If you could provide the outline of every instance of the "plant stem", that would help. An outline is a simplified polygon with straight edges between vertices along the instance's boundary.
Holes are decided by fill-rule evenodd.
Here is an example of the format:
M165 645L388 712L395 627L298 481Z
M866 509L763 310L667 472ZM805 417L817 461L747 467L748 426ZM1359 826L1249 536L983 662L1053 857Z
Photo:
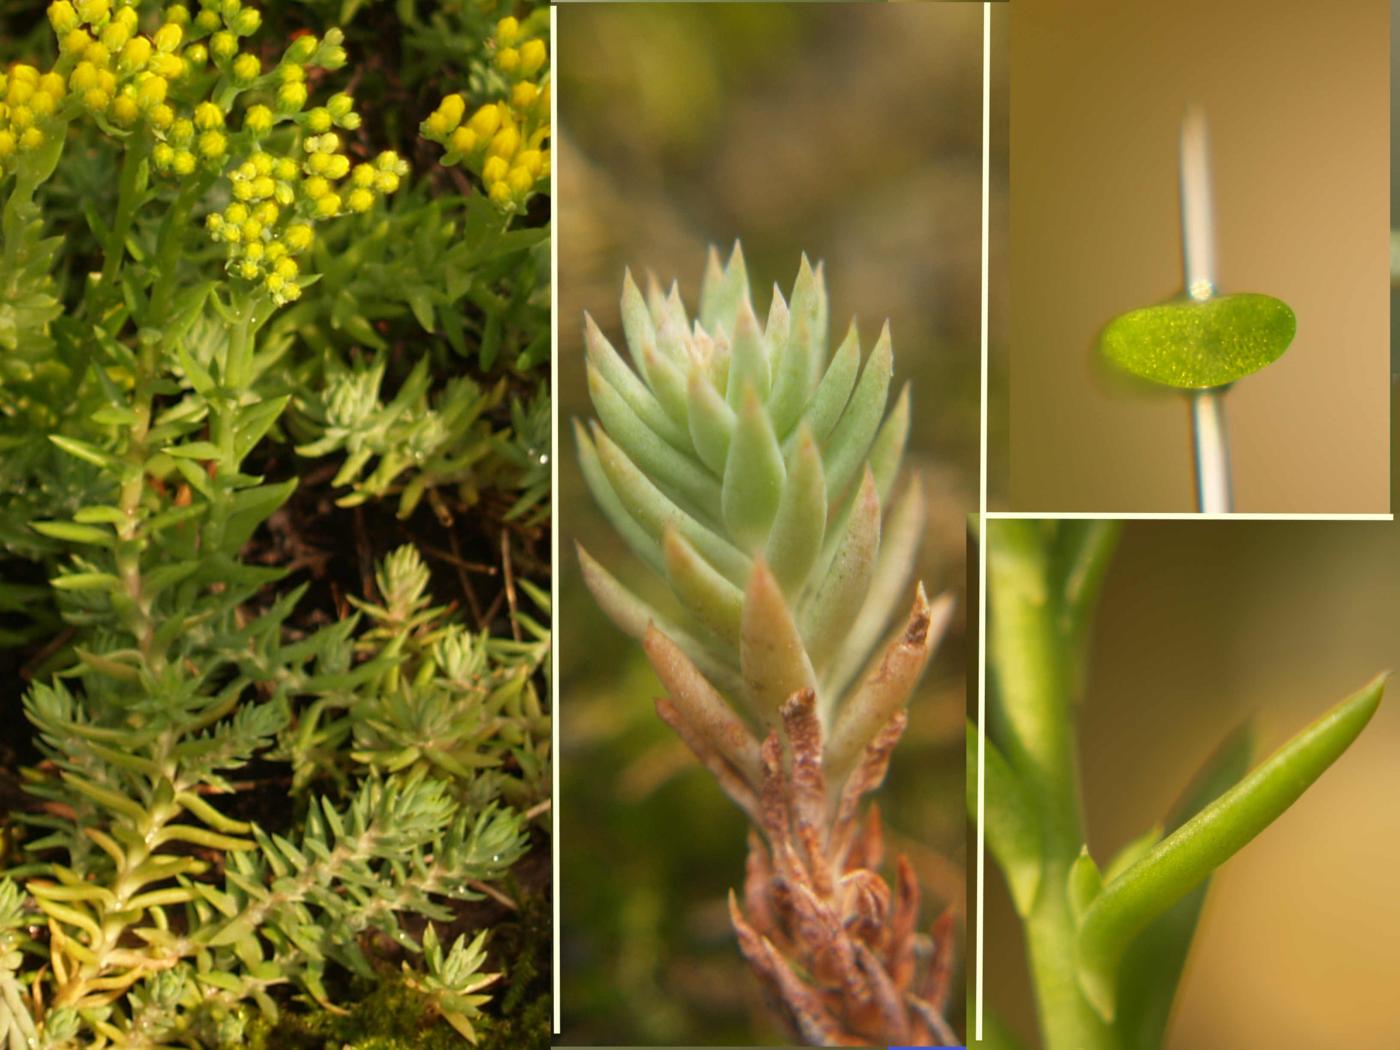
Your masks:
M99 283L105 292L113 287L126 255L126 241L139 204L139 196L146 189L142 170L150 151L153 140L149 131L142 126L128 139L120 172L116 214L104 248L104 264Z
M1005 749L1040 817L1042 867L1039 888L1026 922L1031 971L1047 1050L1115 1050L1119 1039L1087 1002L1077 984L1075 956L1076 927L1067 898L1067 875L1084 841L1073 714L1073 680L1061 624L1059 597L1050 593L1049 536L1039 521L988 521L988 572L993 598L988 607L989 653L996 674L998 716L1006 721Z

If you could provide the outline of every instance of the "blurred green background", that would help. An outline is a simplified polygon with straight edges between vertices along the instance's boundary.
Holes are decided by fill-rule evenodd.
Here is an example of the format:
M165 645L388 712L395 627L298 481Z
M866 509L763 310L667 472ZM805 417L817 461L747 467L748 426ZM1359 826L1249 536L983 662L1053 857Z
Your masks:
M560 484L560 806L562 998L564 1043L654 1044L784 1042L739 955L726 914L726 893L743 879L745 822L653 712L657 684L637 649L605 620L582 587L572 547L577 540L634 585L644 576L597 515L577 470L569 420L589 416L580 329L585 308L615 340L623 266L677 280L693 310L707 245L729 246L741 236L762 317L773 281L789 292L802 250L826 262L834 329L858 313L867 350L886 317L892 322L897 383L913 380L914 423L907 460L925 479L932 515L920 569L931 594L952 587L960 596L958 618L922 686L882 800L892 848L909 852L926 891L928 923L946 902L962 907L964 862L962 722L965 522L977 495L981 138L981 5L628 5L561 6L557 33ZM993 219L1005 218L1004 135L993 158Z
M1253 717L1259 760L1380 670L1400 668L1400 528L1391 522L1129 522L1108 576L1093 630L1080 737L1090 851L1102 861L1165 814L1181 788L1230 729ZM1400 982L1400 901L1395 878L1400 859L1400 696L1392 692L1354 746L1280 819L1218 872L1211 887L1168 1037L1168 1048L1251 1050L1311 1045L1376 1050L1400 1047L1395 991ZM1018 926L1005 890L989 863L986 964L988 1005L1003 1014L1032 1047L1035 1028Z

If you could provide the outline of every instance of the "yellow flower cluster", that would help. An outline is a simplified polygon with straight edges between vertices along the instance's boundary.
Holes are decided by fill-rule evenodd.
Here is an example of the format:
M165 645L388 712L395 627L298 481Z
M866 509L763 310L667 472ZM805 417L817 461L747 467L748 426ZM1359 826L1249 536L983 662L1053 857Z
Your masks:
M0 178L17 165L19 157L35 150L44 144L51 119L65 99L66 91L62 75L52 71L42 74L34 66L19 64L11 68L8 73L0 71Z
M396 191L409 166L393 151L382 152L373 162L354 166L340 148L340 139L333 131L303 138L304 159L300 164L293 157L273 155L258 148L229 172L233 201L222 211L209 214L205 222L212 237L227 246L227 270L238 277L260 282L279 305L296 299L301 295L299 256L313 247L315 222L369 209L379 197Z
M537 37L528 37L515 17L500 19L494 37L494 64L510 85L507 98L483 104L467 117L467 101L462 94L449 94L420 126L422 136L447 148L441 163L462 164L480 176L490 199L505 208L518 212L550 176L550 85L547 42Z

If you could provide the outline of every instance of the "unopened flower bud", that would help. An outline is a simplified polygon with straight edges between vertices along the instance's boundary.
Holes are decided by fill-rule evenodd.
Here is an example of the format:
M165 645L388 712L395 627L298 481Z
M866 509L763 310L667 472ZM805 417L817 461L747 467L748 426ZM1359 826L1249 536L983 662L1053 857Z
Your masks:
M171 53L179 46L183 39L183 29L178 25L168 21L158 29L152 39L157 50L163 53Z
M252 83L261 73L261 63L256 55L249 53L242 53L232 63L232 71L234 82L244 85Z

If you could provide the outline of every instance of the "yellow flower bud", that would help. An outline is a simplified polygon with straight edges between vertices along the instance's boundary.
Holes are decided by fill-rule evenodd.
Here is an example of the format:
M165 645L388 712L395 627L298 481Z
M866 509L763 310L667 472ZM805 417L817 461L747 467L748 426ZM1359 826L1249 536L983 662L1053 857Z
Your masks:
M118 125L125 128L133 125L139 117L140 109L136 101L127 95L120 95L112 101L110 109L111 120Z
M301 297L301 289L299 285L293 282L288 282L281 291L280 296L284 301L291 302L295 301Z
M465 98L460 94L453 93L444 97L439 105L437 112L442 115L448 123L447 131L453 130L459 125L465 112Z
M374 204L375 196L369 189L357 188L350 193L347 199L347 204L352 212L363 213L369 210Z
M175 54L158 53L152 55L147 64L147 70L172 81L182 78L188 71L188 66L185 60Z
M177 24L168 21L158 29L154 35L153 42L157 50L163 53L171 53L179 46L183 39L183 29Z
M187 150L176 150L171 167L177 175L183 176L191 174L195 170L196 160L194 154Z
M183 27L188 25L190 21L190 13L187 7L182 4L173 4L166 8L164 14L165 20L170 23Z
M279 158L274 165L274 174L276 178L284 182L289 182L293 180L297 177L297 166L294 160L290 158Z
M491 183L488 193L489 198L494 202L500 205L506 205L511 203L511 191L509 185L503 181Z
M333 217L341 211L341 199L337 193L328 193L316 200L314 210L317 215L324 218Z
M480 107L469 121L469 125L480 139L488 139L496 133L501 123L501 115L500 108L495 104L490 104Z
M249 53L242 53L233 61L232 71L235 81L245 84L250 83L261 74L261 63L256 55Z
M87 32L80 28L75 28L62 36L59 46L62 53L69 54L81 54L85 52L87 47L92 43L92 39Z
M506 47L498 50L495 56L495 64L503 73L512 74L521 66L521 54L516 48Z
M148 120L151 125L159 130L169 129L175 121L175 114L173 108L167 104L161 104L152 108L148 115Z
M235 34L226 30L221 30L212 35L209 42L209 51L216 61L225 62L231 59L238 53L238 39Z
M45 118L52 114L56 106L53 96L42 91L35 93L28 106L36 118Z
M296 260L290 257L283 257L275 263L274 272L286 280L291 280L298 276L300 271L300 267Z
M482 173L483 181L489 185L504 180L507 175L509 168L508 162L500 156L496 155L488 158L483 166Z
M521 199L526 195L533 186L535 180L532 174L522 167L517 166L510 169L507 179L509 185L514 196Z
M528 40L520 49L519 71L523 76L528 77L534 76L545 64L548 58L547 50L544 41L537 39Z
M12 108L9 117L10 125L15 129L21 131L31 126L34 121L34 115L29 107L21 105Z
M79 19L76 10L68 0L57 0L50 4L47 10L48 19L56 35L61 37L77 27Z
M19 141L21 151L34 151L44 144L45 138L42 130L36 127L29 127L21 133Z
M327 101L327 108L333 119L337 121L343 121L347 116L351 116L353 111L353 99L349 94L341 92L334 95Z
M278 109L284 112L294 112L300 110L307 100L307 90L305 84L300 82L291 82L283 85L278 91L276 98Z
M533 180L539 176L543 168L541 151L537 149L528 149L520 152L515 159L515 167L521 168L527 171Z
M150 76L139 82L137 90L137 100L143 110L149 110L165 101L168 89L168 83L164 78L157 76Z
M253 175L268 176L272 174L275 162L273 157L268 153L259 151L253 154L248 161Z
M99 87L94 87L83 93L83 103L85 107L94 112L100 111L106 108L110 101L111 96Z
M239 263L236 269L239 275L247 279L255 279L260 275L261 269L257 262L246 259Z
M188 64L197 67L202 67L208 62L208 51L206 46L202 43L194 43L187 47L183 53L183 57Z
M173 122L168 133L169 141L178 146L187 146L194 138L194 127L190 120L182 118Z
M275 191L275 184L272 178L265 176L260 176L253 181L253 195L255 199L262 200L272 197Z
M235 244L241 243L242 239L241 227L234 225L226 225L221 232L221 238L228 243Z
M224 127L224 114L218 105L207 101L199 104L194 111L194 125L201 130L215 130Z
M241 36L250 36L256 33L261 23L261 16L259 11L253 8L246 8L238 12L237 16L229 23L234 32Z
M80 0L78 7L78 14L83 21L91 25L103 23L110 17L111 9L110 0Z
M256 135L262 135L271 130L274 122L273 112L266 106L259 104L251 107L247 110L244 120L244 128Z
M158 169L164 171L172 167L175 150L168 143L159 143L152 149L152 159Z
M246 201L251 199L253 195L253 191L252 182L245 180L236 180L231 183L231 192L237 201Z
M512 104L519 110L527 110L536 100L539 94L539 87L531 81L521 81L512 87Z
M288 227L284 236L285 243L292 252L303 252L310 248L314 239L313 229L309 224L297 223Z
M488 155L504 158L508 161L518 151L520 144L520 134L513 126L508 126L501 129L492 139L488 149Z
M320 46L316 36L312 34L304 34L294 40L285 54L284 61L289 63L300 64L311 60Z
M66 85L62 75L54 71L46 72L40 79L38 87L40 92L50 95L56 104L61 101L66 92Z
M244 258L255 261L263 259L264 254L264 246L261 241L254 241L246 246L244 250Z
M469 154L476 148L478 141L476 133L469 127L464 126L457 129L453 134L451 140L451 150L464 155Z
M263 231L263 227L261 223L254 218L250 218L241 225L241 234L245 242L249 242L260 238Z
M118 9L113 16L113 21L126 27L129 32L133 34L137 31L139 19L138 13L133 6L123 6Z
M207 131L200 135L198 142L198 150L201 156L209 160L214 160L223 156L227 148L227 140L223 133L216 131Z
M109 96L116 94L117 84L116 76L109 70L103 68L99 68L97 74L97 84L100 89Z
M285 284L285 280L275 272L267 275L264 282L266 288L275 294L281 292Z
M288 251L287 246L280 240L274 239L267 242L266 249L266 256L269 262L275 262L286 256Z
M16 136L7 128L0 128L0 159L6 158L14 154L17 144Z
M248 208L242 204L234 203L225 210L224 217L230 223L240 226L250 218Z
M342 154L334 154L326 156L327 162L324 174L332 179L342 179L349 173L350 165L349 158Z
M302 64L294 62L285 62L276 69L277 76L282 83L304 82L306 78L305 68Z
M84 61L78 63L69 76L69 89L75 92L84 92L98 86L98 69L89 62Z
M114 21L108 24L102 31L100 39L103 46L110 52L119 52L132 37L132 31L123 23Z
M316 201L330 192L330 185L327 179L319 176L314 176L305 180L303 184L303 190L308 199Z
M265 199L254 211L254 217L266 227L271 227L277 222L280 216L280 210L275 202Z
M152 45L148 39L141 36L131 38L122 48L119 56L118 67L124 74L130 74L144 69L151 55Z
M308 129L317 134L329 131L334 124L329 110L323 107L317 107L308 112L306 122Z
M194 20L195 28L204 33L211 33L221 28L222 21L217 11L206 8L201 10Z
M520 26L518 20L512 16L508 16L498 21L495 32L496 41L501 47L510 46L517 42L520 36Z
M93 42L83 53L84 58L100 68L104 68L108 66L111 60L110 50L103 44L99 42Z
M396 172L388 171L381 171L376 175L375 189L382 194L391 194L399 188L400 182L400 177Z

